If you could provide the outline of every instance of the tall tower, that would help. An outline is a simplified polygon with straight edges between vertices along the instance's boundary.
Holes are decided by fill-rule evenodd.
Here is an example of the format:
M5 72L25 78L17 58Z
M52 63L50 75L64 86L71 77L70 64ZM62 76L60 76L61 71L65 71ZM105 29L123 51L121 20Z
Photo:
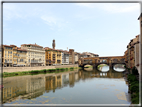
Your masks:
M75 62L74 49L69 49L69 52L72 56L72 64L76 63Z
M55 40L53 38L53 41L52 46L54 50L55 48Z

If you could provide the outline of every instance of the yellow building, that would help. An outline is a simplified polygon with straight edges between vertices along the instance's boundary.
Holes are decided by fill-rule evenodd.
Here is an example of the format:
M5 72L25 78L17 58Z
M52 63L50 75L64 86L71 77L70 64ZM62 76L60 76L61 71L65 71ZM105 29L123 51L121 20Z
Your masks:
M13 47L8 45L3 45L2 50L3 54L2 55L3 60L2 58L2 66L5 67L11 67L12 66L13 58Z
M15 45L9 45L13 47L13 66L26 66L27 65L26 61L26 57L27 51L20 48Z
M62 58L61 51L53 49L46 47L45 48L45 54L46 66L49 65L55 65L63 63L62 62Z
M56 62L57 52L54 50L50 48L46 47L44 48L45 50L45 54L46 66L55 64Z
M60 50L57 50L57 54L56 63L57 65L61 65L62 63L62 54Z

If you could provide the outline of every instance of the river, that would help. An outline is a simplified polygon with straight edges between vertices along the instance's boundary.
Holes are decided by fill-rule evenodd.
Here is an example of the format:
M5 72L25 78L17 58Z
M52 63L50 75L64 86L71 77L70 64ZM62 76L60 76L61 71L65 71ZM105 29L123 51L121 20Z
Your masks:
M113 70L105 72L97 70L92 70L92 68L86 68L83 70L77 70L56 74L44 74L32 75L20 76L3 78L3 86L4 84L3 93L3 101L4 105L8 106L10 104L95 104L93 105L100 104L105 104L112 105L110 104L121 105L127 105L129 106L131 102L130 100L130 96L128 93L128 87L127 83L124 79L123 74L122 72L117 72Z

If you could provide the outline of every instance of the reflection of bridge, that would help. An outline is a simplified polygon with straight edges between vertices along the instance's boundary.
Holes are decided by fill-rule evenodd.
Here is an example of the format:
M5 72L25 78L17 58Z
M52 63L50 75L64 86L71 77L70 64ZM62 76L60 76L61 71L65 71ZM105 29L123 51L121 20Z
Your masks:
M83 67L86 65L92 65L94 66L92 67L97 69L97 66L101 64L107 64L111 70L112 68L113 70L113 66L116 64L124 64L125 66L125 57L123 56L115 56L111 57L92 57L84 58L80 58L78 62L79 62L79 67L85 68Z
M83 73L84 76L86 73L86 77L88 75L89 78L95 78L93 77L97 78L95 77L100 78L122 78L123 76L123 72L125 71L121 72L118 72L114 70L112 70L112 69L106 72L98 71L100 70L95 69L89 72L88 71L89 70L87 70L83 69L85 70L80 70L79 73ZM83 71L87 71L88 72L85 72Z

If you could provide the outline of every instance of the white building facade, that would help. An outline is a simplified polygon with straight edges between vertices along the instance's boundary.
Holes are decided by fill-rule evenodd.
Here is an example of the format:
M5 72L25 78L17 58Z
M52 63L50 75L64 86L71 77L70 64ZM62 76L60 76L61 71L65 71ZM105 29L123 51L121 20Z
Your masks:
M65 51L63 51L61 52L62 56L62 64L69 64L69 53Z
M41 46L40 46L35 43L36 44L23 44L21 45L21 49L23 49L27 50L27 59L26 57L27 61L27 66L45 66L45 49Z

